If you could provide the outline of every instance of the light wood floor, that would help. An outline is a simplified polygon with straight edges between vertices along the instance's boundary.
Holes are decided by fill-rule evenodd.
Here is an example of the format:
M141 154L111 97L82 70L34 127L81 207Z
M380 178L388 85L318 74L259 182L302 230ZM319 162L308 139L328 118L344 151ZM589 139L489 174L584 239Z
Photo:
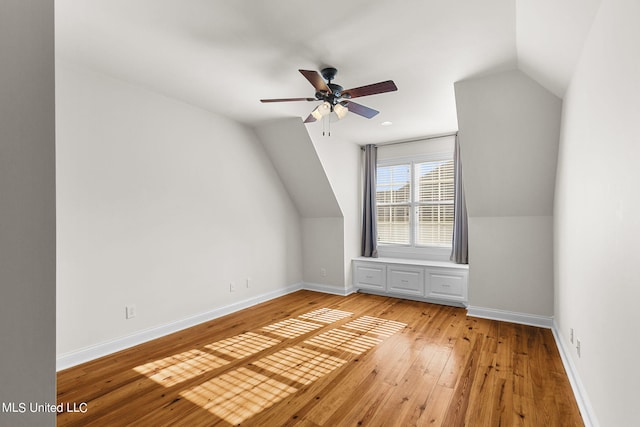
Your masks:
M468 317L464 309L362 294L343 297L300 291L174 334L58 373L58 402L78 408L84 401L86 412L62 412L57 417L58 426L156 426L169 425L202 426L252 425L261 426L520 426L583 426L582 420L550 330Z

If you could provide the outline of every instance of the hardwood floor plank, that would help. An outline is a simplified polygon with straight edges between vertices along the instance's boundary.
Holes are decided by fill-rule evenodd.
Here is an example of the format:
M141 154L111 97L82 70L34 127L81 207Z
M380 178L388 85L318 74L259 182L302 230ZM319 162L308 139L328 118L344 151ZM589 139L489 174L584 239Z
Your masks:
M389 397L390 407L396 406L393 419L389 419L388 411L380 411L373 421L383 425L403 427L410 425L417 425L426 408L426 403L437 384L438 378L433 372L441 372L445 359L440 357L442 353L434 346L424 345L421 350L412 361L411 365L399 382L395 384L392 393ZM434 368L438 363L440 359L439 368Z
M462 340L458 340L452 354L452 357L448 360L454 362L453 368L449 362L445 370L447 382L441 379L440 384L447 387L453 371L457 374L455 378L454 392L447 413L444 424L453 426L464 425L467 418L467 414L471 397L471 392L478 367L480 354L479 349L481 348L483 335L474 333L472 334L463 336Z
M430 426L440 426L449 427L449 425L444 423L454 394L454 390L446 386L438 384L437 383L424 406L424 411L418 419L419 422L414 425L421 426L427 425Z
M58 373L58 402L88 403L87 413L59 413L57 419L58 426L225 426L234 425L277 426L456 426L460 425L503 426L579 426L583 424L551 332L545 329L467 317L465 309L372 295L355 294L345 297L300 291Z

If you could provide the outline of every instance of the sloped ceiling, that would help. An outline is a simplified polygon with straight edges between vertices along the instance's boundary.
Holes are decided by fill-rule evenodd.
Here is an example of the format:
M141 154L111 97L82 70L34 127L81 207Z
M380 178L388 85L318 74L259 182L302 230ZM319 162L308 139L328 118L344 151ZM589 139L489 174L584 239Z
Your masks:
M518 67L545 87L559 97L563 97L580 55L584 42L600 4L601 0L517 0L516 7Z
M309 136L301 120L295 117L284 119L274 120L256 127L256 132L296 206L302 218L340 217L344 216Z
M331 128L343 138L360 144L399 140L449 132L457 129L453 83L475 75L521 67L555 92L563 92L570 66L550 64L566 57L566 50L572 50L571 59L576 57L597 0L588 0L588 11L584 12L580 0L561 0L570 6L556 7L557 2L545 0L545 8L537 8L538 0L373 0L306 2L295 0L260 2L253 0L56 0L56 55L60 60L78 63L253 126L275 119L307 116L317 103L261 104L258 99L280 97L313 97L314 90L297 69L319 69L328 64L339 69L336 82L347 88L393 79L399 88L397 92L360 98L359 102L382 112L370 120L351 114ZM550 29L537 23L555 17L553 44L543 37ZM566 20L554 15L556 9L572 22L580 19L579 32L562 26ZM548 56L548 50L558 46L557 39L568 40L564 51ZM322 134L322 123L306 124L309 134ZM385 121L393 122L392 126L380 126Z

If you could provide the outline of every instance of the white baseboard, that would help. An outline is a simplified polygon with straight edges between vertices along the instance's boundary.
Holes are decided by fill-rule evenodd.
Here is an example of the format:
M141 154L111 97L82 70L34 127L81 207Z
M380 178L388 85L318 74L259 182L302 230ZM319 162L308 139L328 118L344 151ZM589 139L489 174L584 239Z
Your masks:
M344 296L346 296L356 292L356 290L352 285L347 288L340 288L333 286L321 284L311 283L302 283L302 289L330 294Z
M111 354L178 331L212 320L275 298L300 290L304 288L303 284L295 284L284 288L269 292L219 308L166 324L139 331L133 334L101 343L75 351L59 355L56 359L56 370L58 371Z
M553 317L514 312L488 308L472 306L467 307L468 316L502 321L546 328L552 328L553 324Z
M563 364L571 385L577 403L582 416L585 427L598 427L599 425L592 406L591 405L575 365L570 357L572 346L568 346L559 331L557 324L554 319L552 329L553 335L561 357Z

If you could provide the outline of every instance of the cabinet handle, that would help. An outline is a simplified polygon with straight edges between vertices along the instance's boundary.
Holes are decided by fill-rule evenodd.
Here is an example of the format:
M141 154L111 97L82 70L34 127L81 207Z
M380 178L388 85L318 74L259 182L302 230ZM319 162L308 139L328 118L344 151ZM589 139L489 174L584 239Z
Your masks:
M373 277L374 276L367 275L366 278L368 279L372 279Z

